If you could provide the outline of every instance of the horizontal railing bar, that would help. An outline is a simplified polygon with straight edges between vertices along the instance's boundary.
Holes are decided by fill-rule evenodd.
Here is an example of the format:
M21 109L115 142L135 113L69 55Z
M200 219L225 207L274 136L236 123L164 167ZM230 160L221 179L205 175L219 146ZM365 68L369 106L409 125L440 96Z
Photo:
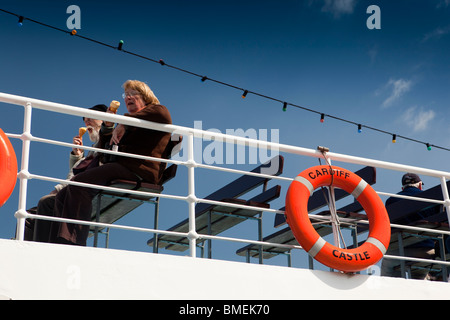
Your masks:
M147 160L162 162L167 163L171 163L179 165L186 165L186 162L179 161L168 159L154 157L135 154L118 151L114 151L106 149L99 148L87 146L83 145L83 146L73 144L64 142L59 142L59 141L36 137L32 136L31 141L42 143L46 143L61 146L80 149L102 153L110 154L140 159Z
M390 223L391 228L396 228L415 231L422 232L427 232L448 235L450 235L450 229L449 231L426 228L410 226ZM342 223L351 224L369 224L368 220L339 217L339 221ZM326 216L322 216L314 214L309 214L310 219L312 218L315 220L320 220L323 222L332 222L330 218Z
M31 141L56 145L73 148L84 149L97 152L111 154L128 157L146 160L156 161L174 164L187 166L192 165L197 168L201 168L220 171L245 175L261 177L261 178L276 179L286 181L293 181L293 178L282 177L259 173L251 172L246 171L216 166L207 165L195 162L193 163L185 161L180 161L176 160L159 158L148 156L139 155L125 152L115 151L99 148L86 146L82 146L64 142L42 138L32 136Z
M87 146L83 145L83 146L73 144L59 141L31 136L30 141L42 143L46 143L61 146L80 149L102 153L111 154L121 156L147 160L163 162L177 165L192 166L207 169L251 176L255 176L263 178L274 179L286 181L293 181L293 178L282 177L259 173L251 172L246 171L216 166L206 165L195 162L181 161L170 159L159 158L148 156L139 155L125 152L115 151L99 148ZM20 139L22 138L22 135L5 134L9 137Z
M5 135L9 138L20 139L22 138L22 135L21 134L17 134L7 133L5 131Z
M83 117L84 116L112 122L116 122L132 126L156 130L173 133L186 134L193 134L196 138L213 139L216 141L231 142L237 144L254 146L259 148L276 150L293 154L308 156L318 158L324 157L320 151L316 150L293 146L271 142L208 131L173 125L157 123L130 117L108 113L82 108L35 99L6 94L0 92L0 101L23 106L29 103L35 108ZM450 179L450 172L428 169L419 167L388 162L347 155L331 152L326 152L327 158L332 160L355 164L366 165L403 172L410 172L438 178L443 177Z
M383 258L397 260L401 260L419 262L424 262L428 263L445 265L450 266L450 262L449 261L435 260L420 258L410 257L391 255L387 255L387 254L383 256Z
M408 196L396 194L387 193L385 192L381 192L377 191L376 193L380 195L384 195L398 198L405 199L422 202L426 202L440 204L445 204L445 202L444 200L440 200L424 198L420 198L412 196Z

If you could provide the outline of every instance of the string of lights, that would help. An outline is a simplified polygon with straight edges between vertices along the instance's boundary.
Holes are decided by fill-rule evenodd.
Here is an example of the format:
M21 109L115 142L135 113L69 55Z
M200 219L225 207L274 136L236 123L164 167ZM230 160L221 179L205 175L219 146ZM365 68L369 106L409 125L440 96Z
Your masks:
M162 59L154 59L123 49L124 41L120 40L117 46L112 45L78 34L76 30L69 30L60 28L29 18L17 14L0 8L0 11L18 18L18 25L23 26L25 20L42 26L48 28L76 37L116 50L122 51L122 52L160 65L200 78L201 82L210 81L220 85L235 89L242 92L242 98L245 98L249 95L259 96L259 97L277 102L282 104L282 111L286 113L288 106L293 107L319 115L321 124L325 121L325 117L344 122L356 126L358 133L362 133L363 128L385 134L392 137L392 143L396 143L398 138L421 144L427 147L429 151L433 148L450 151L450 149L445 147L440 146L401 135L376 128L339 117L321 112L316 110L285 101L253 91L228 83L213 79L173 65L167 63Z

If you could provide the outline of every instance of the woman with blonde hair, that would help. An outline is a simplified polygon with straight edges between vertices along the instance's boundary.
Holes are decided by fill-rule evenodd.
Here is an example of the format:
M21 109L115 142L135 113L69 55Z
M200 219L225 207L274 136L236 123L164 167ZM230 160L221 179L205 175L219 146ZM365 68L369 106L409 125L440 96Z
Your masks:
M145 102L151 104L160 104L159 100L157 98L154 94L152 90L143 82L136 80L127 80L123 85L124 91L128 91L129 92L132 90L139 92ZM125 94L124 92L123 97L125 100Z

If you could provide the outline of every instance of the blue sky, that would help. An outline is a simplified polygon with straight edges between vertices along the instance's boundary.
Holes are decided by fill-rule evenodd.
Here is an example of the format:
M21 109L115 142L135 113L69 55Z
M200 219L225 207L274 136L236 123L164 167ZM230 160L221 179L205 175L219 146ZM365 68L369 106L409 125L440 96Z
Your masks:
M81 28L79 34L116 46L120 40L124 40L124 49L222 81L285 101L379 129L449 148L450 78L450 4L448 0L396 1L332 0L284 1L39 1L2 0L0 8L64 29L68 18L67 7L74 4L81 8ZM216 129L224 133L228 129L279 130L279 142L310 148L323 144L335 152L449 171L449 153L435 148L430 151L423 145L400 139L393 145L390 136L369 130L358 133L356 126L328 118L321 124L318 115L291 107L284 113L281 104L250 94L243 100L239 91L197 78L120 52L25 21L23 27L18 27L16 17L0 12L0 35L2 40L0 86L2 92L83 107L121 99L121 84L130 78L147 82L162 103L170 109L175 124L193 127L195 121L202 121L203 129ZM82 122L80 118L33 110L32 135L71 141ZM65 178L69 149L33 144L30 172ZM14 237L14 212L17 207L18 184L12 196L0 210L0 238ZM22 129L22 108L1 103L0 127L6 132L17 133ZM198 196L205 196L235 177L197 170ZM113 231L111 242L113 248L146 250L147 235ZM187 205L163 202L161 225L168 228L187 216ZM379 170L376 191L399 192L401 174ZM317 164L317 159L286 159L285 176L293 177L304 169ZM27 203L30 207L53 186L49 182L30 181ZM150 207L146 205L123 222L151 228ZM381 30L367 29L367 7L378 4L381 15ZM177 179L165 186L168 193L185 194L186 169L181 168ZM248 222L224 235L248 234L248 238L255 238L256 226ZM282 197L271 205L274 209L282 207L288 185L282 185ZM235 249L223 249L216 255L243 261L234 257ZM266 214L265 235L273 233L271 216ZM439 184L436 179L424 178L427 187ZM21 141L13 141L20 160ZM232 166L250 170L255 164ZM338 163L353 170L360 167Z

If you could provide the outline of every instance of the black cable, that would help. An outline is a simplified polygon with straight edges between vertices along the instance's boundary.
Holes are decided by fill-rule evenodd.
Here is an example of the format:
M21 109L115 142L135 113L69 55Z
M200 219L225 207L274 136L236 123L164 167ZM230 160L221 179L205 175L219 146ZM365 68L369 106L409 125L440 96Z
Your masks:
M0 8L0 11L17 17L22 20L26 20L48 28L68 34L72 36L81 38L106 47L114 49L118 49L127 54L152 62L157 63L163 66L200 78L202 82L209 81L244 92L243 98L250 94L266 99L281 103L283 104L283 110L285 111L287 106L290 106L320 115L323 119L325 116L332 119L358 126L358 128L363 128L382 133L399 138L425 145L428 148L432 147L450 152L450 148L442 147L415 139L376 128L338 117L320 112L316 110L284 101L276 98L242 88L232 84L213 79L173 65L167 64L163 59L157 60L129 51L124 50L120 47L113 46L100 41L65 30L36 20L24 17Z

